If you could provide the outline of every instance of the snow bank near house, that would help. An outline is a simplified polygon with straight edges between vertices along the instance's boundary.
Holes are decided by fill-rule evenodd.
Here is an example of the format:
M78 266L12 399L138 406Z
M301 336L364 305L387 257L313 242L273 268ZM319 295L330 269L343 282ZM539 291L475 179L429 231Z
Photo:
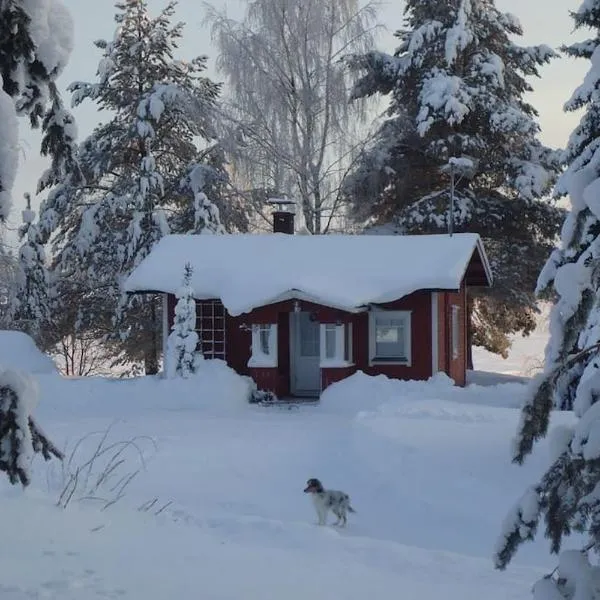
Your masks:
M53 360L38 349L31 337L23 332L2 330L0 333L0 368L5 369L13 369L38 374L57 374L57 368Z
M384 375L370 376L360 370L353 375L328 387L321 396L321 405L327 411L352 413L357 414L363 411L377 410L388 404L392 406L408 402L440 399L449 400L465 404L480 404L488 406L511 408L519 408L522 404L526 388L526 382L517 382L490 384L489 378L483 378L485 385L472 384L464 388L454 386L453 382L445 373L438 373L426 381L407 381L392 379Z
M154 410L163 411L191 411L200 409L207 414L219 414L225 412L242 410L249 406L248 401L251 392L255 385L251 379L239 375L222 360L202 360L196 373L188 379L179 378L167 379L160 375L118 380L99 377L88 377L67 380L69 393L65 395L65 379L43 380L41 403L49 410L62 414L66 409L73 415L85 415L91 412L97 415L108 416L116 414L133 415Z

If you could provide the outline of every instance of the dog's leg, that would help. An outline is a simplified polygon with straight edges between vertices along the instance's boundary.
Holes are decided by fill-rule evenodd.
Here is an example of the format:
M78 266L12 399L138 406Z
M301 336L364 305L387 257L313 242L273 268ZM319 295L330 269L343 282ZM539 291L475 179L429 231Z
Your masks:
M318 512L318 524L323 527L326 523L327 513L327 511L322 508L319 508L317 512Z

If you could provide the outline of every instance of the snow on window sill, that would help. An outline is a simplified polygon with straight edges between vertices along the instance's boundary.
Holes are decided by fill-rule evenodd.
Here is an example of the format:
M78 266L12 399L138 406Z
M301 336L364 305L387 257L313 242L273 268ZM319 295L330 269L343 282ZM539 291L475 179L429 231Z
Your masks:
M319 364L320 368L341 368L352 367L356 364L348 361L333 359L324 359Z
M411 367L411 361L407 359L388 359L372 358L369 362L369 366L380 366L389 365Z
M248 367L265 368L273 368L278 367L277 360L272 358L268 356L263 356L259 357L251 357L247 364Z

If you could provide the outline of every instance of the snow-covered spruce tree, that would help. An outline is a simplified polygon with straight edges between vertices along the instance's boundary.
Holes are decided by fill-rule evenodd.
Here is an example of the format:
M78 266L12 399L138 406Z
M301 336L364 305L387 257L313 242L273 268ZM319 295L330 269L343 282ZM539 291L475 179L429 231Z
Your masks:
M118 347L125 361L143 361L147 373L157 372L160 334L160 308L155 297L136 296L121 298L120 282L148 253L157 240L169 232L223 232L220 215L229 216L231 211L225 203L228 180L223 164L223 155L215 139L213 121L219 86L204 76L206 57L199 57L187 62L175 58L174 53L182 36L183 24L172 24L175 6L173 1L155 17L150 16L145 0L130 0L117 3L117 30L112 40L94 43L103 53L95 83L76 82L70 86L75 106L89 99L110 116L79 147L78 161L83 183L73 178L71 172L51 191L40 212L40 230L54 241L54 270L57 275L57 285L76 286L65 297L80 296L79 311L73 325L80 330L99 328L107 333L116 328ZM118 315L116 326L111 325L111 315Z
M543 517L546 536L550 539L552 552L560 553L557 570L536 584L533 594L536 600L562 599L597 600L600 596L597 560L588 555L593 551L597 557L600 547L600 384L600 0L586 0L573 15L577 29L585 26L594 30L590 39L563 49L570 55L591 60L590 70L565 107L569 111L585 108L584 116L570 138L567 150L568 168L558 181L557 193L570 196L571 208L563 226L561 244L551 255L539 277L538 292L553 292L557 300L551 312L550 338L546 351L545 371L533 382L523 410L514 452L514 462L522 463L537 441L546 436L552 408L572 408L578 420L573 427L561 427L552 432L553 462L541 479L530 489L507 516L496 554L496 565L504 569L521 544L533 538ZM561 551L562 542L573 531L582 533L588 538L582 551Z
M8 329L10 321L9 318L9 303L16 285L18 270L18 262L16 258L6 245L5 246L0 239L0 329Z
M192 265L186 262L182 285L176 294L178 300L175 307L175 314L171 332L168 339L165 359L167 377L172 378L177 376L187 378L194 373L201 355L197 350L198 338L196 331L196 304L191 283L193 271Z
M35 212L31 210L31 197L26 193L27 208L22 211L23 223L19 230L19 237L23 242L19 251L17 276L14 288L11 294L8 313L12 328L17 328L29 334L39 346L44 347L43 339L44 333L48 331L51 321L49 284L44 245L40 238L38 227L34 222L35 218Z
M54 83L66 64L72 48L73 24L69 13L60 0L40 0L36 2L27 2L23 0L0 0L0 220L5 219L10 208L11 193L18 162L18 143L17 116L27 116L32 127L38 127L41 121L45 128L47 115L58 96ZM55 144L44 151L55 156L63 151L59 144Z
M30 467L34 453L41 453L45 460L49 460L54 457L62 461L63 455L46 436L33 419L32 414L36 404L38 394L35 382L29 377L19 372L8 370L0 371L0 471L5 472L12 484L20 483L26 487L31 481Z
M547 46L521 47L512 40L523 33L515 17L499 11L492 0L407 0L405 12L406 27L396 34L401 43L393 56L378 52L349 57L348 65L359 76L352 94L356 99L375 94L390 95L389 108L379 130L343 184L358 222L385 226L398 233L447 232L450 180L447 166L452 158L474 158L475 171L468 177L456 177L454 220L454 231L474 231L483 237L496 278L494 288L476 296L471 341L503 355L509 347L508 334L518 332L528 333L535 327L536 301L533 292L537 275L554 243L563 213L547 199L560 169L558 155L539 143L535 109L523 98L532 88L527 78L538 76L538 69L556 54Z
M49 240L51 231L48 225L48 219L55 216L55 211L45 207L46 223L42 226L35 222L35 212L31 210L30 195L26 194L27 208L23 212L23 224L19 230L19 237L22 243L19 253L19 261L16 282L12 290L8 310L11 328L18 328L32 335L39 347L45 351L53 351L57 343L68 335L73 318L72 310L64 310L73 303L73 298L67 299L64 295L65 289L58 291L56 286L52 285L48 270L45 247ZM83 180L77 157L77 130L73 116L65 108L55 83L51 82L47 87L51 103L43 118L41 154L50 158L50 164L38 181L37 191L40 192L59 184L67 178L73 183L81 184ZM66 334L58 324L69 324Z
M270 193L283 194L298 200L308 230L313 233L327 232L333 218L340 214L339 182L362 144L360 126L364 108L361 103L349 104L349 77L340 60L347 53L365 52L372 48L376 8L374 3L355 0L319 0L311 2L292 0L249 0L244 19L237 21L214 9L208 11L207 19L212 25L213 36L219 50L218 67L225 77L229 90L227 110L234 133L230 137L238 142L231 153L234 175L239 188L250 189L258 203Z

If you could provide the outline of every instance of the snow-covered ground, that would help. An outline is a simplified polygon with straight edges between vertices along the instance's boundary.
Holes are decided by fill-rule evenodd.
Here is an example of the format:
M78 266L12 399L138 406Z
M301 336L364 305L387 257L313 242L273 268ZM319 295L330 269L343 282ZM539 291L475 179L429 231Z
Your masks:
M207 600L326 599L386 599L390 597L505 600L529 598L532 583L554 565L542 540L526 546L506 573L495 572L490 558L505 513L548 462L544 443L523 468L510 465L510 442L516 428L524 385L512 382L492 386L489 375L478 378L486 384L457 389L442 376L429 383L404 383L358 375L327 390L319 405L288 408L250 406L243 401L248 385L219 362L206 362L199 376L187 381L144 378L127 380L63 379L55 374L36 374L42 392L36 416L51 438L68 452L65 469L36 460L34 483L24 492L1 479L2 547L0 565L0 596L1 600L124 598L154 600L196 596ZM319 477L326 485L349 492L356 511L345 530L316 526L312 505L302 490L308 477ZM476 366L487 371L502 371L502 363L477 353ZM570 414L555 414L554 423L570 423ZM82 467L98 447L102 448L88 470ZM112 474L96 487L99 474ZM126 476L140 470L128 485ZM124 497L112 505L122 488Z
M479 348L474 349L474 367L479 371L486 371L509 375L531 377L543 367L544 351L549 335L549 306L544 306L538 320L538 327L528 337L514 336L510 354L506 360Z

